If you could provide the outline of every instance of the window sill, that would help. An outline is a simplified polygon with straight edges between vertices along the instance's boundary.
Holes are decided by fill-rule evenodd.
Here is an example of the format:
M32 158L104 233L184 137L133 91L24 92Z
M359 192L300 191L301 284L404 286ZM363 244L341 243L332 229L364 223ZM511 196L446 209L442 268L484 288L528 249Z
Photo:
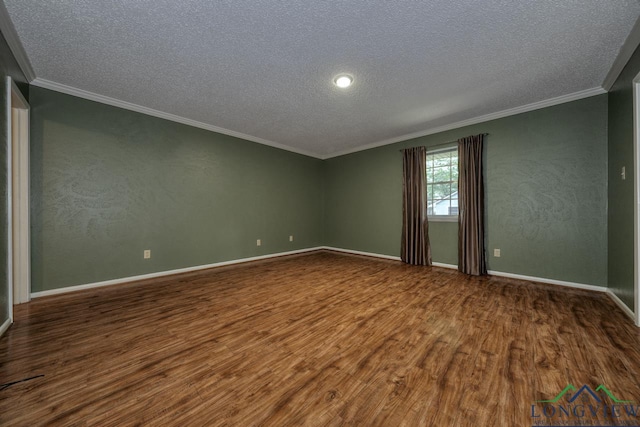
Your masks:
M431 222L458 222L458 216L456 215L449 216L443 215L439 215L437 216L428 216L428 221Z

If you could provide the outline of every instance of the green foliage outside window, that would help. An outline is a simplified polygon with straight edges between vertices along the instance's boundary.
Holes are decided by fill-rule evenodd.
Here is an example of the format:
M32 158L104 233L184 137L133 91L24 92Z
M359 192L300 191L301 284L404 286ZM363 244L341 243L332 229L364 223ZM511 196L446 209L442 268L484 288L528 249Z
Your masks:
M427 162L426 166L427 182L427 203L429 215L457 215L458 185L458 158L457 149L454 149L432 153L427 153Z

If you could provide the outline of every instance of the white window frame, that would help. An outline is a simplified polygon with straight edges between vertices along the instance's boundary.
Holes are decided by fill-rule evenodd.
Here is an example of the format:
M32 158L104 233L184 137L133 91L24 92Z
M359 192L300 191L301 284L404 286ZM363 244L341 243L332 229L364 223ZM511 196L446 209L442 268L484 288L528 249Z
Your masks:
M454 215L428 215L428 222L458 222L459 214ZM428 150L426 154L428 156L432 154L449 151L456 151L458 147L454 146L450 146L432 150ZM428 183L427 186L428 188Z

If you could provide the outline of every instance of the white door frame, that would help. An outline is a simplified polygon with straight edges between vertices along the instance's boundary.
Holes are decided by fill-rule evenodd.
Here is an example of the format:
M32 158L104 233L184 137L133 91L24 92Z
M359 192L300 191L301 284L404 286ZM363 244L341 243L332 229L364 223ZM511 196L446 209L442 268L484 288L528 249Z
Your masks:
M30 298L30 241L29 186L29 118L30 108L28 103L11 78L7 77L6 81L7 99L7 133L8 137L7 146L7 162L8 186L7 190L8 234L8 272L10 316L13 321L13 305L28 302Z
M640 254L640 235L640 172L640 73L632 80L633 104L633 125L634 141L633 146L634 168L634 312L636 325L640 327L640 272L639 268Z

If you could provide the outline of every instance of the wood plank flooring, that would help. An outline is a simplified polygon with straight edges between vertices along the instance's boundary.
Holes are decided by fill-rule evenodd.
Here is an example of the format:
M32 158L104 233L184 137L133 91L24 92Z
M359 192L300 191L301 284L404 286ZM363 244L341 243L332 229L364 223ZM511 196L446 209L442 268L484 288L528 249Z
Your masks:
M239 426L527 426L564 419L532 417L532 404L537 412L543 409L535 400L551 400L567 385L596 387L602 383L619 399L640 402L640 332L605 294L497 278L472 278L447 269L408 266L401 263L326 252L308 254L38 299L17 308L16 322L0 341L0 384L45 375L0 389L0 424L8 426L64 425ZM587 419L612 422L602 414Z

